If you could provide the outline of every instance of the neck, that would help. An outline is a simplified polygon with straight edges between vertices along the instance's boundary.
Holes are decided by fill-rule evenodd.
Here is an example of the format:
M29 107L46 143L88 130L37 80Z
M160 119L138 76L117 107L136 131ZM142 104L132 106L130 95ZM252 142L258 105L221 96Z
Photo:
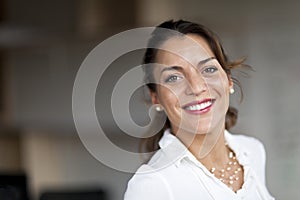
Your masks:
M224 134L225 127L223 126L205 134L196 134L196 135L182 131L183 130L178 130L176 135L184 144L189 150L207 169L211 169L213 166L223 168L224 164L228 162L228 156L229 150L227 146L226 146Z

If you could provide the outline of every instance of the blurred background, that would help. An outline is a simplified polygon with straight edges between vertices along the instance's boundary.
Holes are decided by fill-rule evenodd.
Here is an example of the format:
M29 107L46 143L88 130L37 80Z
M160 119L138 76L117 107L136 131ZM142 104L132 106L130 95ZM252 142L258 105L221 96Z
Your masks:
M130 0L125 1L109 0L55 0L47 1L29 0L25 1L11 0L0 0L0 199L15 192L23 199L48 199L61 193L78 193L91 195L89 199L98 199L122 200L127 182L133 174L118 171L107 167L97 160L87 151L77 135L72 116L72 89L77 71L87 54L102 41L115 34L128 29L145 26L154 26L168 19L186 19L207 25L219 35L230 58L234 59L246 56L248 62L255 70L246 77L241 74L236 74L242 85L245 96L243 102L239 104L238 95L233 98L232 104L239 109L239 120L232 132L241 133L259 138L264 143L267 154L267 185L271 194L278 199L295 199L299 198L300 162L300 103L300 38L300 1L294 0L277 1L259 0L245 1L231 0L225 1L203 0ZM137 152L138 140L128 137L116 128L108 110L103 108L109 100L111 93L111 81L125 69L123 65L138 65L141 61L141 51L120 58L105 74L102 87L97 91L97 111L102 124L109 134L109 138L120 147ZM142 107L143 103L138 96L131 104ZM138 123L147 123L147 119L136 117ZM136 116L143 116L136 108Z

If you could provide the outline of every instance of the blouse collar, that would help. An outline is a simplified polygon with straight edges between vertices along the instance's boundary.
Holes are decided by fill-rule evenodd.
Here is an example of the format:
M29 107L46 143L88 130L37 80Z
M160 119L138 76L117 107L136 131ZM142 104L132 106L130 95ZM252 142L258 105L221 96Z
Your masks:
M163 163L159 162L156 163L164 164L163 165L164 167L174 162L177 167L178 167L184 159L188 159L193 162L205 171L207 171L207 170L195 157L186 147L179 139L170 132L170 129L166 129L164 133L162 138L160 139L159 144L163 154L168 158L164 159ZM233 150L236 155L237 158L242 165L247 165L249 160L247 157L249 156L249 151L241 144L237 141L236 142L236 137L226 130L225 129L224 134L225 140L230 148Z

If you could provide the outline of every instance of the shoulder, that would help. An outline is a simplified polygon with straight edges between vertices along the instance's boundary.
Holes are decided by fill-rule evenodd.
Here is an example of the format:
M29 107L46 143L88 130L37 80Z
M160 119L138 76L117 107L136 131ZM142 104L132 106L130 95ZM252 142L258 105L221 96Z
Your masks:
M265 147L264 146L262 142L256 138L251 136L241 135L232 135L234 134L231 135L232 139L231 138L232 142L233 143L238 147L239 151L249 158L250 162L254 165L252 166L259 166L264 168L266 157Z
M230 139L233 143L237 145L242 149L251 154L255 155L259 155L264 156L265 154L265 148L262 142L258 139L254 137L250 136L235 134L230 134Z
M151 166L147 164L143 164L137 171L128 183L126 191L124 196L124 200L138 200L142 199L145 200L156 199L160 200L166 199L170 199L170 195L172 195L172 193L171 193L168 185L164 179L162 175L161 177L161 173Z

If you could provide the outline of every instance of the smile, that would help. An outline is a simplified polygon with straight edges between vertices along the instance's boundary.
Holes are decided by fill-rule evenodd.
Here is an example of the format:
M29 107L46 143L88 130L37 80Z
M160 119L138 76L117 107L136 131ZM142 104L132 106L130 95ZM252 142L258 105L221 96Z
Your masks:
M183 109L192 114L203 114L209 111L211 108L215 100L216 99L205 99L201 101L195 101L185 105L184 107L183 105Z

